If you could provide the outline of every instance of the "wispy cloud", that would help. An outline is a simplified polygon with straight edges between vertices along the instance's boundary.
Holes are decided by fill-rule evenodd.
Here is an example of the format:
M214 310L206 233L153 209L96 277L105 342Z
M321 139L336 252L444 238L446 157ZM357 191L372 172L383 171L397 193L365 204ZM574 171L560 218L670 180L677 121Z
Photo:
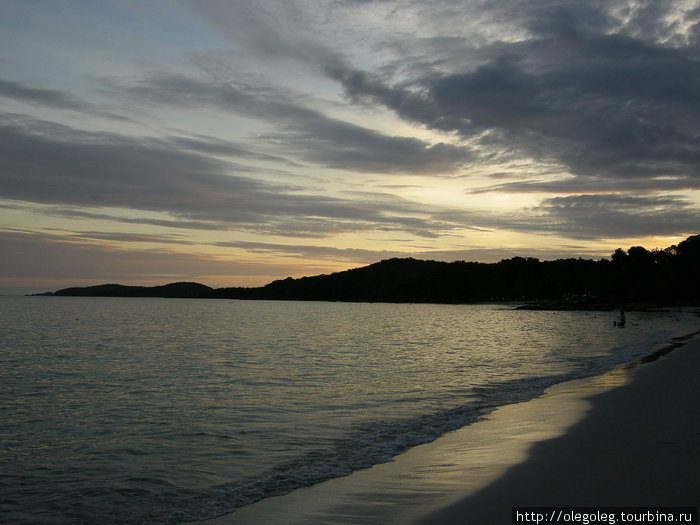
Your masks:
M233 266L257 263L287 275L402 255L490 259L518 247L527 255L606 254L611 242L697 234L700 184L700 9L692 0L579 2L567 0L416 0L338 1L312 4L299 0L272 0L261 3L195 1L118 3L100 0L50 11L33 2L6 0L0 22L0 212L5 230L27 228L23 237L5 237L17 275L23 272L21 258L55 257L68 272L68 255L95 254L93 260L118 273L108 257L143 268L167 258L219 272L220 258L228 256ZM180 253L186 248L203 252L188 259Z
M556 162L583 179L592 176L621 180L673 175L697 185L700 154L697 138L700 128L695 115L700 107L700 74L695 37L690 33L686 40L669 37L663 41L636 38L638 26L661 38L671 30L666 16L672 7L635 11L627 23L614 16L616 4L625 12L623 1L610 4L518 2L488 2L488 8L499 18L509 17L509 24L524 31L528 37L510 42L496 41L478 49L478 63L466 71L428 71L425 76L412 78L410 82L392 83L381 75L337 64L327 68L328 75L342 84L348 98L359 103L375 103L394 110L400 117L442 131L455 132L466 138L477 139L486 152L508 148L512 155ZM686 12L684 16L697 18L697 12Z
M442 143L432 144L414 137L389 136L374 130L336 119L294 101L288 94L272 87L255 87L231 83L206 82L182 76L155 76L127 89L135 98L168 106L206 107L256 118L280 126L285 131L263 135L262 139L273 142L278 150L291 152L308 162L336 169L376 173L429 174L453 173L475 158L469 147Z
M0 79L0 97L4 97L23 102L42 105L64 109L77 110L88 110L92 108L89 105L61 91L52 89L45 89L29 87L21 83L7 80Z
M268 278L277 274L289 272L289 268L279 264L227 260L196 252L184 253L166 249L126 249L116 246L63 235L12 231L0 231L0 242L6 251L0 262L0 272L4 279L34 279L38 282L49 280L65 283L100 283L117 281L126 282L167 282L184 280L205 279L211 283L222 278L253 276L263 276ZM24 254L42 254L28 259Z
M298 185L270 184L247 176L250 170L219 159L179 148L165 140L135 139L108 133L90 134L64 126L25 118L14 118L0 125L0 167L5 175L0 180L0 196L7 199L53 205L123 208L153 212L165 212L183 221L187 227L219 228L224 225L272 234L315 237L323 237L334 233L379 228L411 231L418 235L434 237L451 225L430 218L430 208L392 197L375 195L371 201L304 193ZM132 219L118 220L157 224L153 219ZM81 212L64 210L60 214L78 216Z
M669 197L657 197L610 194L601 195L577 195L547 199L533 211L537 214L541 213L545 218L539 226L530 223L529 227L549 229L559 232L565 231L570 238L589 239L614 238L638 235L672 235L679 231L692 233L698 229L698 210L692 203L684 199Z

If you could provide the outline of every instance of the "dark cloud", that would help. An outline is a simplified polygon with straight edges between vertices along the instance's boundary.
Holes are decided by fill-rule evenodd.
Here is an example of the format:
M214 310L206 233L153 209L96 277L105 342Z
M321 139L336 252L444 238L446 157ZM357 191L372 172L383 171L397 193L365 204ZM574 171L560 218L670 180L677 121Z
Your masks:
M298 186L260 182L249 176L235 175L238 165L178 148L167 140L135 139L109 133L86 133L68 127L27 118L12 117L0 123L0 196L6 199L49 205L60 205L74 207L123 208L153 212L163 212L182 220L187 227L196 227L203 222L206 229L217 229L224 225L241 227L255 232L310 237L319 237L346 231L356 231L377 227L390 230L406 229L422 236L435 237L445 228L458 227L431 219L428 209L394 197L374 194L372 201L304 194ZM172 226L172 222L138 218L116 220ZM103 218L90 212L64 208L56 211L65 216L88 213L92 218Z
M698 210L685 199L670 197L637 196L618 194L603 194L601 195L575 195L546 199L533 211L535 216L541 217L539 223L521 224L522 228L563 233L573 238L592 239L656 235L690 235L698 230Z
M154 47L135 57L132 45L116 48L125 33L117 26L99 48L82 50L87 32L43 40L37 28L21 31L21 42L38 41L3 59L10 68L0 83L0 100L32 105L26 112L66 119L63 125L19 115L0 115L0 197L30 213L98 221L170 228L240 232L291 237L301 246L237 242L221 245L259 253L365 262L400 253L309 246L303 239L321 239L344 233L389 232L406 246L440 236L494 230L530 233L586 239L692 233L698 214L691 194L680 191L700 189L700 8L689 9L678 1L476 0L336 1L319 6L276 0L261 4L184 2L174 10L133 7L128 15L150 21L163 15L163 33L143 35ZM550 197L527 209L474 210L413 202L387 194L342 192L365 183L395 191L426 179L370 177L364 174L449 176L464 182L464 191L488 198L487 192L551 193ZM179 237L95 231L93 225L74 233L71 245L150 242L177 245ZM415 136L389 134L386 108L414 126ZM469 259L477 251L453 247L424 257ZM473 189L472 172L481 178L491 170L493 185ZM36 50L59 41L67 47L46 58ZM58 257L68 252L68 237L62 237ZM424 140L426 128L444 139ZM354 103L363 109L344 122ZM90 26L96 33L105 28L103 19ZM371 115L380 107L382 130ZM57 84L35 84L49 77Z
M297 155L303 160L332 168L376 173L431 174L452 174L475 158L470 148L442 143L434 144L412 137L389 136L373 130L328 117L290 99L285 93L273 88L255 87L232 83L210 83L182 76L157 75L127 89L134 97L156 103L181 107L212 107L270 122L284 131L259 137L272 143L277 149Z
M586 176L588 177L575 179L569 178L558 180L529 180L509 182L467 190L471 194L480 194L492 192L519 193L542 193L571 194L572 190L578 193L590 193L661 192L679 190L691 190L700 189L700 181L689 176L655 177L650 178L630 177L623 179L617 179L606 177ZM507 175L500 174L496 178L507 178Z
M172 228L202 230L225 230L229 228L225 223L218 223L210 221L194 221L182 219L157 219L142 217L127 217L103 213L97 213L85 211L76 208L51 206L38 208L35 206L23 206L23 208L34 213L39 213L51 216L92 220L103 220L131 224L149 225L161 227Z
M181 236L171 235L161 235L133 233L115 232L84 231L74 233L66 236L69 241L76 240L83 240L112 241L120 243L124 242L133 243L177 244L184 245L191 245L196 244L194 241L185 239Z
M352 101L385 105L403 118L442 131L456 132L465 138L477 139L487 151L508 147L512 155L562 164L574 175L615 178L667 176L672 175L698 180L700 124L696 116L700 111L700 66L697 46L676 39L673 45L661 40L670 30L665 17L669 9L640 9L630 14L634 23L646 32L621 24L610 4L575 2L491 2L492 9L509 9L511 24L528 31L528 38L507 42L493 42L470 55L478 57L481 63L465 70L446 71L450 64L444 64L441 72L395 84L379 75L335 64L325 69L330 77L339 81ZM659 29L649 36L650 26Z
M229 286L250 278L261 285L286 275L314 275L333 271L318 264L314 266L300 265L298 259L308 257L318 261L343 261L360 266L390 257L414 256L423 258L449 261L458 260L497 260L518 255L504 250L465 249L406 253L391 251L379 251L310 246L299 246L265 243L234 242L217 244L223 247L232 247L263 255L290 256L290 264L284 262L266 263L262 261L246 262L218 258L193 252L183 253L165 249L125 249L99 242L105 235L86 232L84 237L77 235L67 236L56 234L0 230L0 243L3 247L3 256L0 260L0 273L7 283L17 283L17 287L3 286L3 292L26 293L30 288L19 283L32 283L31 292L53 291L64 287L118 282L122 284L148 284L152 285L185 280L195 280L211 286ZM526 255L555 258L559 255L557 251L530 250ZM114 240L120 240L121 234L114 234Z
M222 161L172 148L165 148L159 141L137 140L106 133L85 133L65 126L28 119L0 123L0 164L3 174L0 184L0 192L4 198L47 204L57 204L122 207L154 211L167 211L183 217L215 219L206 213L207 205L221 204L222 194L215 193L220 190L230 206L224 219L241 221L252 220L250 206L245 206L244 195L264 191L263 186L248 178L223 175L228 165Z
M0 231L0 243L5 251L0 261L0 274L5 279L32 279L39 283L44 279L56 282L66 282L65 286L80 284L94 284L117 281L123 283L148 281L162 283L184 280L204 279L209 283L224 276L270 276L288 273L288 268L280 264L251 263L231 261L200 254L150 249L146 250L124 249L86 240L42 233L32 233L17 231Z
M680 197L612 193L608 194L577 194L544 199L536 206L505 211L472 211L446 210L433 214L436 220L442 219L448 223L469 224L483 229L504 230L526 233L540 233L558 235L574 239L599 240L609 238L625 238L658 235L689 236L698 230L698 208L692 202Z
M267 154L258 150L254 145L243 143L238 143L222 140L216 137L200 136L178 136L168 138L166 143L195 152L226 157L247 159L268 162L279 163L283 165L296 166L299 164L279 156ZM239 170L243 169L239 166Z
M486 230L499 228L517 231L535 231L564 234L577 238L594 238L692 232L697 222L697 210L687 201L679 198L606 194L577 195L547 199L535 208L507 213L458 210L422 205L390 195L371 193L344 198L305 194L295 186L272 185L244 176L229 174L237 165L176 148L165 139L152 142L110 134L86 134L68 127L29 119L16 119L0 127L0 196L6 199L43 204L42 212L77 218L113 219L125 222L210 229L240 228L259 233L312 238L327 237L338 233L371 230L409 233L422 237L433 238L458 229ZM78 209L81 205L96 208L117 208L166 213L173 218L123 218L111 213L102 214ZM527 183L521 183L520 190L527 189Z
M394 257L405 256L407 252L350 248L340 248L325 246L284 244L240 241L231 241L227 242L216 242L215 246L243 249L251 253L266 254L316 260L323 259L354 261L360 263L371 263L383 259Z
M537 257L543 260L552 260L560 258L575 257L598 258L611 255L607 253L594 252L581 246L571 245L554 248L529 248L525 249L487 248L459 248L439 250L408 251L394 250L374 250L307 245L298 245L252 242L240 242L234 241L214 243L217 246L239 248L251 253L265 254L315 260L348 261L363 265L394 257L412 257L429 260L437 260L450 262L459 260L468 261L495 262L517 256Z
M350 124L326 119L320 119L312 125L292 125L293 131L283 134L272 134L265 136L284 148L288 148L298 153L307 161L337 169L374 173L421 174L437 175L454 173L475 157L467 148L441 143L430 145L424 141L414 138L389 136Z
M38 104L62 109L77 110L86 110L91 109L89 105L63 92L57 90L33 88L17 82L0 79L0 97L4 97L31 104Z
M88 115L103 117L114 121L127 122L134 122L123 114L113 112L89 103L64 91L53 89L31 87L19 82L0 79L0 97L10 99L31 105L79 112Z

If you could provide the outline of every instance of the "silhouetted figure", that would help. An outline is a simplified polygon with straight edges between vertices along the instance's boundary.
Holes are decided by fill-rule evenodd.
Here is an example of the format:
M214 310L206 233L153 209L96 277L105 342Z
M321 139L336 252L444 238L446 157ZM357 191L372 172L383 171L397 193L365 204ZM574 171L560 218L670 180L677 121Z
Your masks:
M624 327L626 323L625 313L621 308L620 310L620 315L617 321L614 321L614 325L620 327Z

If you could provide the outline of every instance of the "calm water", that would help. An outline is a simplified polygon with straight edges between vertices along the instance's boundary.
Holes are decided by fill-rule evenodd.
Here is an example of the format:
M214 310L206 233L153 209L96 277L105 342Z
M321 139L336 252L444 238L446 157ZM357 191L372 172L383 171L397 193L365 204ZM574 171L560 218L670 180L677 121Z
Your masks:
M475 421L479 414L496 406L537 396L547 386L570 378L596 374L650 352L657 344L698 330L698 318L688 313L627 314L627 328L614 328L615 313L517 311L494 305L418 305L93 298L0 297L0 520L16 523L165 523L212 517L253 501L389 460L404 449Z

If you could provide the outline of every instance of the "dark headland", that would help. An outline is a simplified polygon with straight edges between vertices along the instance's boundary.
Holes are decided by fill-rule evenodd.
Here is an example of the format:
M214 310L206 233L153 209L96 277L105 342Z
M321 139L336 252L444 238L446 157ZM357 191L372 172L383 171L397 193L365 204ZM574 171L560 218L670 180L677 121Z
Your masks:
M260 287L212 288L199 283L181 282L152 287L128 286L113 284L68 288L40 295L70 296L200 298L369 302L421 302L432 303L521 302L530 308L557 309L644 309L665 306L700 304L700 235L693 235L680 243L664 249L647 250L642 247L632 247L627 250L617 249L609 260L565 259L543 261L533 258L516 257L495 263L483 263L459 261L449 263L409 258L393 258L362 267L325 275L277 280Z

